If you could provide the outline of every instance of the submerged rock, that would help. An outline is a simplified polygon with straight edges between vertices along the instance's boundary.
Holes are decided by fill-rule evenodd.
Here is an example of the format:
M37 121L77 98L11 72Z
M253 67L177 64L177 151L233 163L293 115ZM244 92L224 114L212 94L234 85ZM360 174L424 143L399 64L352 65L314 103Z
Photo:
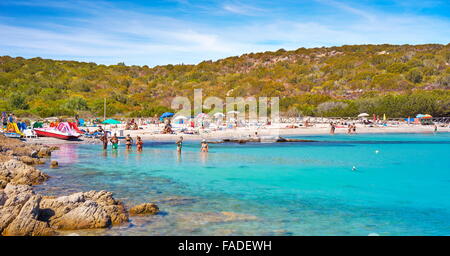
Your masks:
M258 219L256 216L231 212L193 212L191 213L184 213L178 217L179 221L186 222L199 225L211 223L221 223L241 221L253 221Z
M159 212L159 209L157 205L152 203L142 203L144 204L137 205L133 207L129 210L131 216L132 215L140 215L149 214L153 215Z

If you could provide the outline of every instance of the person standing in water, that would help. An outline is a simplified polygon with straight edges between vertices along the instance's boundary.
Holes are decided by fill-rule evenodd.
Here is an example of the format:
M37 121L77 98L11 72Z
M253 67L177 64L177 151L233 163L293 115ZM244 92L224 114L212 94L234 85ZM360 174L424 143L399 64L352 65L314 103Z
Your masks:
M137 136L136 147L137 145L137 151L140 151L138 152L142 151L143 147L143 142L140 136ZM131 146L130 147L131 149Z
M209 146L205 139L203 139L201 143L201 152L208 152L209 150Z
M118 145L119 141L115 132L114 134L110 141L111 141L112 145L113 150L114 149L118 149Z
M434 124L434 132L436 133L438 130L438 128L436 124Z
M332 134L332 136L335 132L335 126L333 122L331 122L330 125L330 134Z
M177 147L177 152L180 153L181 153L182 148L183 138L184 137L180 136L179 140L176 141Z
M108 141L108 137L107 132L104 132L103 136L99 139L102 141L103 145L103 149L105 150L107 149Z
M130 135L129 133L128 136L127 134L125 141L126 139L126 149L129 150L130 150L132 146L133 140Z

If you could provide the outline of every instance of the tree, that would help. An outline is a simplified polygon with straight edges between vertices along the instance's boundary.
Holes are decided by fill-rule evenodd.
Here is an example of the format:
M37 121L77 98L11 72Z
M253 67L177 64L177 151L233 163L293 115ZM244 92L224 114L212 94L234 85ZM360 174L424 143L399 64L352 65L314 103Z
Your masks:
M88 110L88 106L87 102L84 98L76 96L75 97L68 98L70 99L66 102L65 106L67 109L81 111Z
M422 73L419 68L413 68L406 74L406 78L410 81L417 84L418 83L422 82L422 78L423 79Z
M9 102L9 106L11 110L18 109L25 110L29 108L29 106L27 102L26 101L26 97L22 95L18 94L14 94L16 95L12 95Z

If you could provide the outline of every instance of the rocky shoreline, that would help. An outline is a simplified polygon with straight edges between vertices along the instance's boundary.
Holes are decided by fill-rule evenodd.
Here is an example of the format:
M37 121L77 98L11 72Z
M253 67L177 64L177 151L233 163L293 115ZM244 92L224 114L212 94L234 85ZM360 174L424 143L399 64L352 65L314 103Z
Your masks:
M92 191L75 193L70 195L57 197L36 194L33 190L33 185L41 184L51 177L36 168L33 165L45 163L51 152L58 148L37 144L27 144L15 139L9 139L0 134L0 235L7 236L39 236L58 235L58 230L72 230L102 228L107 228L112 226L129 222L129 215L135 215L156 214L159 210L157 205L148 203L132 207L129 212L121 201L114 199L113 194L106 191ZM57 162L51 165L57 167Z

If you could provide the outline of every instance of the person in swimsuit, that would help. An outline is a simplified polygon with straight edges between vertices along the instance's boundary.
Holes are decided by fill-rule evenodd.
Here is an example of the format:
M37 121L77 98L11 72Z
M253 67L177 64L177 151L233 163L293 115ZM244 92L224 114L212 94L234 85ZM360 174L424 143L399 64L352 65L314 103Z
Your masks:
M353 123L352 132L355 133L356 133L356 125L357 124Z
M126 149L129 150L130 150L132 146L133 140L129 134L128 134L126 138Z
M177 152L180 153L182 149L183 138L181 135L178 141L177 139L176 145L177 143Z
M107 149L108 141L108 136L106 132L105 132L101 138L99 139L102 141L103 145L103 149L105 150Z
M209 151L209 147L208 144L204 138L201 143L201 152L207 152Z
M110 141L111 141L112 145L113 150L114 149L118 149L118 143L119 141L115 132L114 134Z
M137 136L136 147L137 145L137 151L142 151L143 147L143 142L141 138L142 137Z
M335 126L333 122L331 122L330 125L331 129L330 127L330 134L334 134L335 132Z

